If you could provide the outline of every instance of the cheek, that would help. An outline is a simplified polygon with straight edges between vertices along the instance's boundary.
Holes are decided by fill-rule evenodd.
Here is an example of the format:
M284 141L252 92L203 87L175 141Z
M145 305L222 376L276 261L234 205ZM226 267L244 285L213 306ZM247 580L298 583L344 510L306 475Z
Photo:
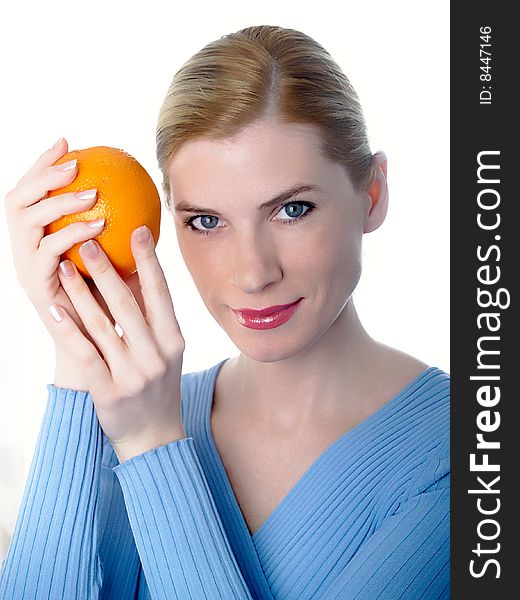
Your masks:
M309 284L317 283L327 300L334 303L349 296L355 288L361 275L361 249L362 231L355 228L346 226L347 218L341 218L310 231L305 235L285 236L275 244L278 248L275 252L288 280L297 287L300 281L305 290ZM223 257L229 254L217 244L211 252L212 240L199 239L195 234L178 229L177 234L180 251L196 287L204 301L211 299L212 290L220 289L223 282L229 280L228 265Z
M308 273L312 272L317 281L322 283L324 292L331 301L349 297L357 285L361 274L361 247L362 233L337 223L328 229L328 234L320 237L313 245L314 251L306 253L306 261Z
M198 237L204 237L177 229L177 235L180 251L188 270L197 289L203 300L207 297L211 290L217 288L216 282L222 281L222 274L223 264L218 252L209 252L204 239L199 241Z

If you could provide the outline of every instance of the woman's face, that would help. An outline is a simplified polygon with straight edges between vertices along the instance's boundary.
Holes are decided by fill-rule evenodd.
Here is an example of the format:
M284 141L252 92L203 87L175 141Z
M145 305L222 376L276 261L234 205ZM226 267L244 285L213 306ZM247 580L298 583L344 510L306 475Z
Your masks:
M361 243L364 226L371 204L370 196L354 187L343 167L322 155L320 138L312 125L282 124L266 120L259 120L245 128L235 137L218 141L199 138L186 142L173 157L169 172L175 223L180 250L205 305L242 353L258 361L270 362L289 357L308 347L331 327L346 304L357 284L361 273ZM231 309L258 309L295 302L302 298L290 319L275 328L255 329L245 326ZM304 185L315 189L301 190L289 198L280 199L267 206L262 205L287 191Z

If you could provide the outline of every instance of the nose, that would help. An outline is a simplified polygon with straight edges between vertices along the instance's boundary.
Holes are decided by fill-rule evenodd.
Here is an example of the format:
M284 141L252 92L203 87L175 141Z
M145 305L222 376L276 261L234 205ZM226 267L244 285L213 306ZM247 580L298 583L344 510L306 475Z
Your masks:
M267 235L263 236L259 233L243 232L237 236L231 259L231 271L232 283L244 293L252 294L261 292L267 286L281 280L283 276L283 272L276 247L271 238Z

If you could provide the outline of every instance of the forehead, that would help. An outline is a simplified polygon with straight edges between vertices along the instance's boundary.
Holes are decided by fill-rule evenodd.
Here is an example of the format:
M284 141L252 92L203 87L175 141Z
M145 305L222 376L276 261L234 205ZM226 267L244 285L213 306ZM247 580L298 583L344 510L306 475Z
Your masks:
M319 185L331 178L331 171L340 166L327 159L322 152L322 143L317 128L308 124L290 124L259 120L243 128L237 135L221 140L195 139L184 143L174 156L169 166L169 177L173 203L176 199L199 200L210 200L216 196L221 199L243 193L264 200L266 195L273 195L297 182L302 181Z

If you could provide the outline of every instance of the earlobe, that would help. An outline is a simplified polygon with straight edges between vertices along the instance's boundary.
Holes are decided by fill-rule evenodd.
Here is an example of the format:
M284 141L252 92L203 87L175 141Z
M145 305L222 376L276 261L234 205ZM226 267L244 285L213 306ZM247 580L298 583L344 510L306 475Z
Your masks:
M386 155L380 151L374 155L375 167L374 179L367 193L371 201L371 205L365 222L364 233L368 233L375 230L381 226L385 219L388 208L387 164L387 160Z

